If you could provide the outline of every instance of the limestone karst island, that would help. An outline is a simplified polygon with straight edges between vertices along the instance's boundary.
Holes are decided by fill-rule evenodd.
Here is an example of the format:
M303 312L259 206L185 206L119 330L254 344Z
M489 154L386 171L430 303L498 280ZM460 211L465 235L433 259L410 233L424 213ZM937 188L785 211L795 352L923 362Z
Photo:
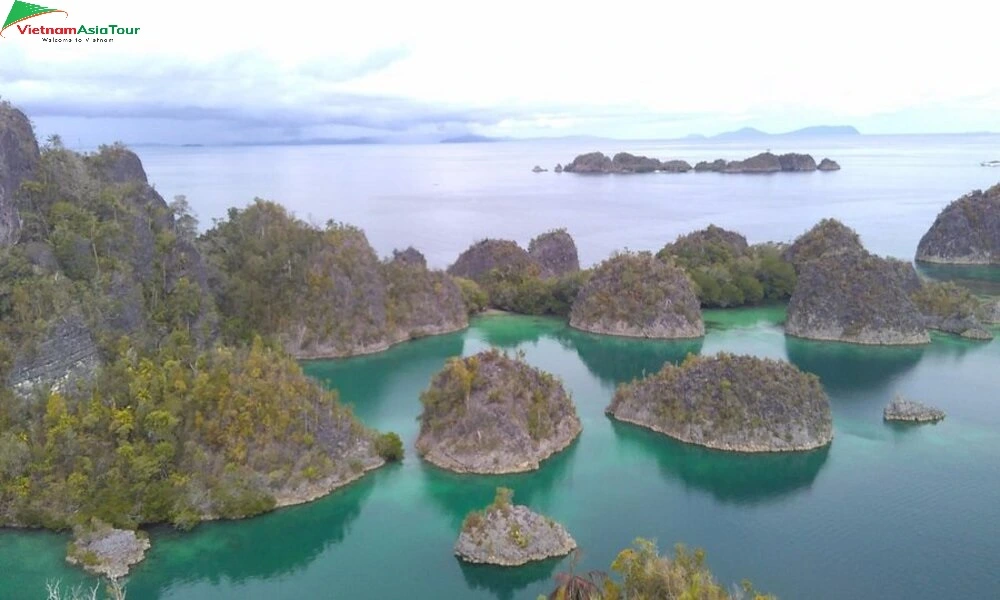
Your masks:
M995 85L996 11L990 4L851 6L642 3L628 7L380 1L279 6L84 2L56 5L10 0L0 43L0 600L368 600L959 600L997 597L1000 527L1000 169L1000 89ZM69 23L127 23L100 30Z

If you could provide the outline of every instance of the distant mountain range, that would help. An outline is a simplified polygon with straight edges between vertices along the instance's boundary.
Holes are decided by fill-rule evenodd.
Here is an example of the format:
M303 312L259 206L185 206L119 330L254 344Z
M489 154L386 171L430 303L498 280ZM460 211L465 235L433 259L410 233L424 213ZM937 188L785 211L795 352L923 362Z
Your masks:
M447 144L485 143L490 143L503 141L507 141L507 138L498 138L474 134L467 134L443 139L438 143Z
M738 130L722 133L712 136L689 136L684 139L709 139L719 141L735 141L752 140L768 138L806 138L856 136L861 134L854 126L811 126L783 133L771 134L752 127L745 127Z

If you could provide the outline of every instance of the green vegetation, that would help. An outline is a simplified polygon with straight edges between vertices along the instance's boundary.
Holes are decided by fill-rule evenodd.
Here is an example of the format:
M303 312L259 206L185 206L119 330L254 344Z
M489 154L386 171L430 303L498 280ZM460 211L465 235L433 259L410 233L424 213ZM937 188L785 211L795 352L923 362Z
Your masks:
M796 278L794 267L782 258L781 248L772 244L748 245L742 235L711 225L706 229L679 237L674 243L666 245L656 256L662 259L671 258L688 273L695 284L700 304L705 307L730 307L788 300L795 286Z
M580 290L589 278L590 271L575 271L561 276L544 279L534 274L516 274L495 270L486 275L484 286L488 293L490 307L528 315L544 315L567 316Z
M510 488L502 487L496 487L495 496L491 504L481 510L475 510L468 513L463 521L462 531L467 532L472 532L482 527L487 519L487 515L496 512L507 513L512 505L514 492ZM526 546L528 538L523 538Z
M775 600L774 596L761 594L755 590L750 582L745 580L730 593L725 587L717 582L705 562L706 555L702 549L691 551L681 544L675 545L674 556L661 556L654 542L643 538L637 538L632 546L621 551L611 565L611 575L600 572L592 572L583 576L572 573L562 573L556 576L558 587L548 596L548 600L734 600L741 599L764 600Z
M453 279L459 287L468 315L473 315L484 311L489 305L489 296L475 281L460 277L454 277Z
M183 197L168 206L147 182L138 157L120 145L102 147L96 154L82 155L66 150L55 137L41 153L31 180L22 182L16 201L22 224L18 243L0 251L0 468L0 524L65 529L97 518L121 529L166 522L185 529L208 517L244 517L272 509L278 500L294 501L299 487L322 480L333 486L350 478L350 464L378 465L374 437L331 392L304 376L298 364L268 334L283 312L302 306L283 289L289 273L301 273L292 251L310 236L299 236L277 205L256 205L258 229L234 227L210 236L213 249L234 252L234 276L220 283L227 311L225 345L220 344L215 300L209 289L209 273L193 240L197 225ZM354 229L331 225L313 237L352 237ZM257 243L285 236L289 243L275 247L280 259ZM393 444L382 442L387 457L397 453ZM224 245L229 235L238 237L243 245Z
M403 443L399 435L394 432L389 432L379 435L375 440L375 448L376 452L381 458L387 462L400 462L404 457L404 450Z
M921 288L913 293L911 297L919 310L924 314L944 318L966 319L975 317L980 308L981 303L968 289L953 282L925 282Z

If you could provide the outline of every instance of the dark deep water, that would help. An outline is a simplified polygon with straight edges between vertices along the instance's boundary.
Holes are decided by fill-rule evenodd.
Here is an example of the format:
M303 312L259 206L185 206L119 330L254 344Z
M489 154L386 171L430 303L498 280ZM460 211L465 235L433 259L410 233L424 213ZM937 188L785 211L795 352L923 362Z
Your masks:
M514 570L462 566L450 551L464 514L489 502L497 484L513 487L516 499L566 524L583 550L580 569L604 568L636 535L656 538L664 549L678 542L704 547L721 582L748 579L783 598L988 598L1000 585L1000 413L996 369L1000 362L1000 342L982 344L939 335L925 348L866 348L785 338L781 330L782 308L706 312L709 333L702 342L654 342L601 337L574 331L558 320L504 315L479 318L467 332L419 340L370 357L306 363L307 372L337 389L369 426L399 431L407 445L407 458L317 502L241 522L203 524L187 535L160 528L153 531L153 550L130 578L129 598L530 598L550 591L552 574L571 562L556 560ZM721 350L784 358L820 376L832 399L836 438L829 449L807 453L759 456L721 453L681 444L640 429L611 422L603 413L616 384L681 359L689 352L712 353ZM528 361L561 377L572 394L585 428L578 442L531 474L492 477L451 475L420 462L411 448L417 434L418 395L447 357L474 353L489 346L524 350ZM65 536L9 531L0 536L0 571L5 597L37 598L47 578L80 579L82 575L62 564ZM938 425L898 427L882 423L881 409L896 392L940 405L949 415Z

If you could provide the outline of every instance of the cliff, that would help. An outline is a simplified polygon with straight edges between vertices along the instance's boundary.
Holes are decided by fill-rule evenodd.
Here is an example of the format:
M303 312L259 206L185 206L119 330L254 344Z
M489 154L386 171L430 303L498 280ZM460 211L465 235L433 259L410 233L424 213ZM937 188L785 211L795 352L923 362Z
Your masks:
M935 263L962 264L1000 264L1000 183L984 191L976 190L954 201L942 210L919 242L916 254L916 261Z
M573 239L565 229L558 229L541 234L530 241L528 249L529 256L541 267L541 277L557 277L576 272L580 270L577 248Z
M454 263L447 268L447 273L455 277L460 277L481 283L485 283L491 274L503 276L517 275L529 273L537 275L541 270L533 258L514 241L495 239L484 239L477 242L461 253Z
M578 546L563 526L548 518L534 512L525 506L511 504L514 492L505 488L498 488L494 502L483 510L470 513L465 519L458 539L454 548L456 556L466 562L477 564L490 564L504 566L517 566L536 561L568 554Z
M927 344L930 340L920 313L907 293L898 282L898 272L891 262L863 251L838 252L834 250L807 262L801 268L797 283L788 305L785 332L797 337L875 345Z
M607 413L616 419L645 427L685 442L722 450L745 452L776 452L814 449L829 444L833 438L832 419L829 401L817 377L783 361L722 353L711 357L689 356L679 367L667 363L660 372L618 387Z
M323 230L293 218L282 206L258 199L246 209L231 209L227 220L220 221L198 240L212 267L211 287L226 322L227 339L245 341L257 332L278 337L288 352L299 358L339 357L376 352L411 338L459 330L467 326L467 318L458 286L443 273L427 270L422 254L411 248L399 253L389 262L380 261L360 228L330 221Z
M21 184L34 176L40 157L40 152L29 120L23 113L6 102L0 101L0 248L12 246L18 239L21 225L17 205Z
M857 233L836 219L825 218L799 237L789 246L785 250L783 254L784 259L793 264L798 271L806 263L827 254L854 253L864 252L864 247Z
M429 387L421 395L422 411L416 448L424 459L442 468L461 473L513 473L538 469L541 461L570 445L581 431L581 425L568 393L554 376L532 367L519 358L512 358L494 349L463 359L450 359L444 369L434 376Z
M658 259L648 252L635 253L618 253L601 263L594 271L590 279L580 290L573 304L570 316L570 326L589 332L624 336L667 339L672 338L691 338L704 336L704 329L699 302L691 282L683 270L668 261Z

